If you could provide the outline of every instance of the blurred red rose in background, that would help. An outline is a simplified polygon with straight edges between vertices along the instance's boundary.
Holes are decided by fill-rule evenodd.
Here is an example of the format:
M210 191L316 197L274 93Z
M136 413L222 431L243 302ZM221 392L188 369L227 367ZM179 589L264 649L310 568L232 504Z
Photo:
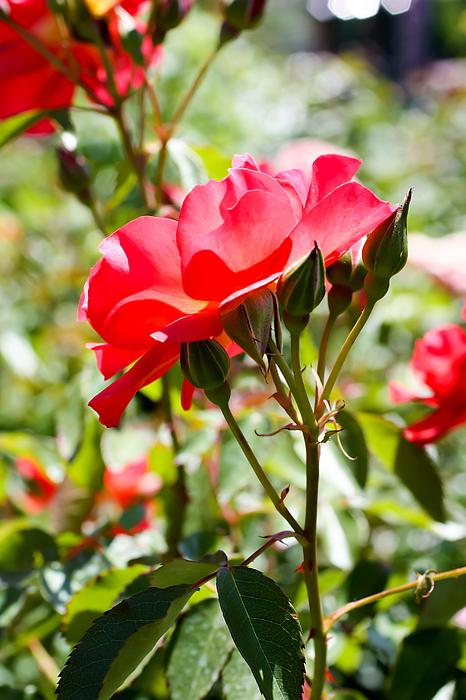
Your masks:
M435 409L424 418L407 427L404 431L405 437L410 441L422 444L434 442L459 425L466 422L466 331L458 325L449 324L430 330L424 337L416 342L410 365L413 371L429 391L424 395L409 390L394 382L390 384L390 399L397 403L413 401L420 402Z
M88 519L92 521L103 516L112 522L117 522L125 511L137 505L142 505L142 510L133 526L126 528L119 525L112 525L112 534L134 534L150 527L153 520L153 498L162 486L162 479L150 469L149 460L145 457L128 464L120 469L106 467L103 476L103 489L95 495L95 504ZM50 478L41 464L34 457L24 456L16 458L16 469L23 481L23 487L15 497L22 510L29 514L37 514L47 509L57 494L60 484Z
M106 106L113 106L113 99L107 87L107 75L98 48L82 38L70 35L63 23L59 23L47 6L45 0L4 0L3 10L18 25L29 33L57 60L66 68L66 75L35 48L31 43L0 17L0 90L2 97L0 101L0 120L29 110L62 108L71 105L78 82L86 88L88 96L96 102ZM110 3L105 15L95 26L105 27L103 32L108 58L113 70L112 74L119 94L124 97L131 88L135 88L142 84L143 72L123 48L119 27L119 14L124 13L135 21L135 26L142 31L145 27L138 17L144 3L127 0L121 3ZM146 37L141 48L147 66L157 61L161 54L161 47L153 47L150 38ZM30 133L48 133L54 129L49 120L43 120L30 129Z
M39 513L47 507L54 497L59 485L49 477L40 463L32 457L26 456L16 457L16 468L25 483L26 487L19 496L19 501L21 506L27 513L34 514Z
M288 170L273 176L261 171L251 156L236 156L227 178L195 187L184 199L178 222L156 217L140 217L118 230L101 244L102 258L91 271L80 305L80 319L86 319L106 343L92 344L100 370L106 379L137 360L132 368L90 401L105 426L117 425L126 406L137 391L165 373L178 360L180 343L217 337L232 355L238 350L224 335L220 320L220 309L237 304L254 290L275 284L284 271L312 250L316 240L328 265L393 213L393 207L377 198L372 192L352 179L360 164L359 159L325 154L312 163L312 177L300 170Z

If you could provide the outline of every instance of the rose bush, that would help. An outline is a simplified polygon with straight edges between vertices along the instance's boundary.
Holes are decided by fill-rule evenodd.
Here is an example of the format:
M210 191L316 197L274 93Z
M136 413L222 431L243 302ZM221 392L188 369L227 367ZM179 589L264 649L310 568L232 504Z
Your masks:
M178 360L180 343L218 337L231 353L236 352L223 332L220 311L238 304L252 291L268 286L273 287L284 272L309 253L317 242L328 266L391 215L395 208L379 199L367 188L352 179L361 163L358 159L331 154L316 158L310 178L301 170L287 170L273 176L261 171L251 156L236 156L227 178L195 187L184 199L178 222L156 217L141 217L127 224L101 243L102 258L91 271L80 305L79 318L86 319L105 342L92 345L100 371L107 379L134 362L129 370L90 401L105 426L117 425L126 406L138 390L163 375Z
M421 444L433 443L452 429L466 422L466 331L458 325L449 324L432 329L421 339L416 342L411 363L412 370L430 392L424 396L392 382L390 386L390 395L392 400L397 403L416 401L434 409L425 417L407 427L403 433L408 440Z
M3 97L0 103L0 120L29 110L62 108L71 105L77 85L81 85L93 101L110 108L114 102L108 83L106 71L98 47L79 35L79 25L73 33L51 13L44 0L6 0L3 10L5 14L5 21L0 17L0 89ZM123 46L119 26L119 13L132 18L136 28L142 32L145 25L139 17L145 5L138 0L128 0L122 3L113 3L94 26L104 39L109 61L112 67L116 90L121 97L125 97L130 89L138 87L144 81L144 70L133 59ZM44 47L45 51L63 65L62 71L8 23L8 18L25 30ZM161 54L161 48L153 46L150 37L145 37L142 46L142 54L146 65L156 62ZM54 129L49 121L42 121L30 130L35 133L47 133Z

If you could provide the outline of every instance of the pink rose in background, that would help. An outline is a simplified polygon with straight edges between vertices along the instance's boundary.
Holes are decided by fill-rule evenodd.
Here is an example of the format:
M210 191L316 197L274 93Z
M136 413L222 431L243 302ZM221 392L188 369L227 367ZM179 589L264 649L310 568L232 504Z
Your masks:
M422 444L434 442L456 427L466 422L466 332L461 326L449 324L431 330L421 339L416 341L413 356L410 364L414 373L426 387L425 395L411 391L394 382L390 383L390 397L396 404L413 401L420 402L433 409L426 417L407 427L403 433L408 440Z
M466 294L466 232L458 232L436 238L419 233L409 234L409 250L408 265L430 275L451 292L462 296Z
M219 182L213 180L195 187L185 198L177 222L157 217L141 217L125 225L101 243L102 258L91 271L80 305L80 318L87 320L104 341L93 345L99 368L106 379L135 361L127 372L91 400L90 405L98 412L101 422L109 427L117 425L126 406L138 390L161 376L179 359L180 343L211 338L218 338L232 355L239 351L224 334L220 319L220 309L237 304L254 290L274 285L288 268L311 251L316 240L328 265L335 260L392 214L395 208L352 179L361 163L354 158L329 154L318 158L309 167L309 173L294 168L272 176L262 171L251 156L236 156L228 176Z

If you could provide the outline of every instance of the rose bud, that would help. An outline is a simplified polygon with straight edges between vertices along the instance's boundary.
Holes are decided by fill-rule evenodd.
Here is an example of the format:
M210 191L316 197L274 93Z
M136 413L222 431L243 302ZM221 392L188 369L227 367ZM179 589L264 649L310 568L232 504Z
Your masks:
M307 324L309 315L318 305L322 300L325 294L325 266L323 257L316 242L314 248L305 260L281 278L278 287L277 293L284 312L284 318L285 324L290 331L299 329L295 326L297 321L302 330Z
M264 370L266 369L263 358L271 336L271 330L274 319L274 302L273 293L267 289L262 289L250 295L238 306L232 310L221 314L222 325L227 334Z
M225 19L231 26L240 31L254 28L261 20L266 4L266 0L232 0L224 9L224 15Z
M87 205L91 199L90 187L91 175L89 166L85 158L79 154L60 145L56 150L58 161L58 173L61 184L66 190L75 194L81 202Z
M162 43L167 32L177 27L181 22L185 16L192 8L194 0L153 0L153 13L150 25L155 29L152 38L154 44Z
M328 304L330 315L335 318L340 315L350 306L352 299L352 287L336 284L331 287L328 293Z
M194 386L204 390L208 398L215 403L220 403L229 399L230 391L226 381L230 365L230 359L224 348L216 340L202 340L181 344L180 357L180 365L185 378Z
M330 315L335 318L343 313L349 306L352 300L352 279L353 267L351 255L348 251L327 268L327 279L332 285L328 293L328 304Z
M255 28L262 18L266 3L266 0L233 0L225 6L223 11L225 20L221 29L220 44L223 44L232 39L236 38L242 31Z
M336 261L328 267L326 272L328 281L333 285L339 285L347 287L351 287L351 279L353 268L351 255L348 251Z
M405 266L408 254L407 237L407 217L412 193L410 189L402 206L397 209L389 219L378 227L368 238L363 248L362 255L365 267L379 279L389 279L396 274Z

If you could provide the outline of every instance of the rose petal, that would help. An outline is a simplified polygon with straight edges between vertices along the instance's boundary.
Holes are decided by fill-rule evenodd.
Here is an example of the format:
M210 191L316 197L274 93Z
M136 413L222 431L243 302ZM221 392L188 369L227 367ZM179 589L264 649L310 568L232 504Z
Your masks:
M446 324L430 331L421 339L416 342L411 363L411 367L427 386L431 388L434 393L440 397L448 396L458 382L459 366L466 359L466 331L458 325Z
M456 411L454 406L450 406L446 404L423 419L404 429L403 433L407 440L421 444L426 444L434 442L442 437L454 428L466 421L466 409L461 412Z
M80 316L84 315L99 335L110 344L129 350L147 348L152 345L151 334L178 318L203 308L205 304L193 301L182 289L179 253L175 242L176 222L172 220L146 216L132 221L104 240L100 248L104 256L92 270L80 306Z
M315 241L318 243L327 265L331 264L350 248L361 238L372 231L382 222L391 215L394 209L390 204L377 198L370 190L356 182L352 182L340 186L318 202L303 218L293 231L291 237L293 244L293 248L288 264L292 264L308 254L312 250Z
M177 360L179 356L179 345L171 343L158 343L143 355L140 360L123 375L108 386L89 402L89 406L98 413L100 422L107 427L116 427L119 422L124 411L131 400L140 389L156 380L166 372Z
M105 379L108 379L125 368L130 364L139 358L144 351L130 351L112 346L104 343L87 343L86 347L95 353L97 366Z
M177 240L181 256L184 289L193 298L220 301L235 291L256 281L255 272L248 273L266 261L267 275L273 271L270 263L297 221L288 196L278 182L266 174L246 169L233 169L227 178L219 182L212 181L197 187L185 198L181 211L178 225Z
M312 166L312 172L311 183L307 200L305 207L306 212L314 206L332 191L338 187L352 180L360 166L362 161L356 158L334 154L328 154L317 157Z

